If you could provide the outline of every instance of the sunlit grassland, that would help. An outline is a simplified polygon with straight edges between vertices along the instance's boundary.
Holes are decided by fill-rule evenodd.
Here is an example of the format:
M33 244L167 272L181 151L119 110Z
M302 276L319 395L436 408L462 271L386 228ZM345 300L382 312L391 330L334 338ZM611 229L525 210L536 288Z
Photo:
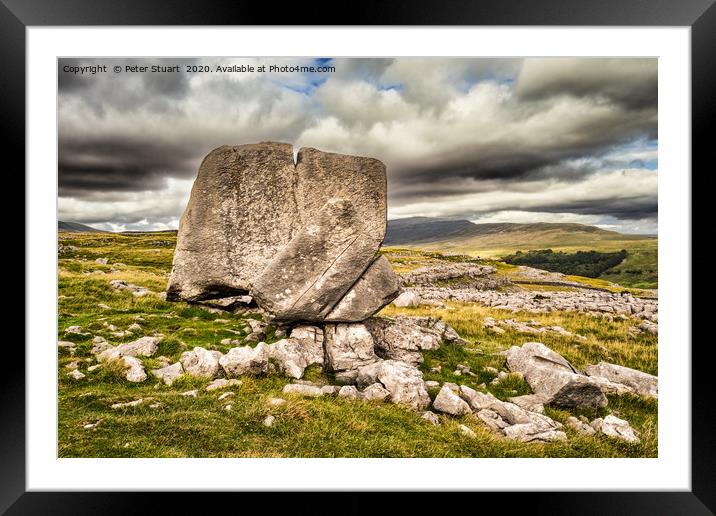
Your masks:
M106 370L86 371L91 362L92 337L99 335L116 345L156 331L166 335L155 358L143 359L148 371L158 365L161 354L176 362L183 351L200 346L225 352L233 345L221 345L222 338L240 339L247 334L246 319L255 315L214 314L184 303L170 303L153 294L138 298L108 286L111 279L122 279L160 293L166 287L175 237L171 232L132 235L61 234L60 245L73 245L78 249L62 251L58 259L58 339L76 342L77 350L73 356L64 348L58 351L58 448L60 457L653 457L657 455L657 402L634 397L611 398L607 410L586 414L589 418L611 412L627 420L640 432L640 444L629 444L602 436L582 437L567 427L568 441L545 444L522 444L492 434L473 415L459 419L441 416L441 426L431 426L410 409L381 402L353 402L334 397L304 399L280 394L288 380L277 374L256 378L244 376L242 386L209 392L203 390L209 381L183 377L169 388L152 378L135 385ZM443 345L439 350L427 352L422 367L426 380L452 381L492 392L501 399L530 392L528 384L514 376L493 386L494 374L484 370L485 366L504 368L503 349L535 339L543 342L580 367L603 359L656 374L657 352L655 336L632 337L629 331L636 321L613 321L572 313L537 314L513 313L467 304L450 303L443 309L384 309L382 315L410 314L440 316L471 343L466 347ZM584 341L548 334L533 336L508 331L501 336L482 329L484 317L534 319L543 324L557 324L588 339ZM109 324L123 330L136 321L142 328L141 332L121 338L113 337ZM68 378L66 365L77 360L86 377L78 381ZM331 377L312 367L305 377L321 383L332 383ZM139 399L147 400L140 406L113 410L111 404ZM478 376L454 375L457 364L468 364ZM463 422L476 432L477 438L464 437L457 428ZM289 402L280 407L269 407L269 397L285 397ZM548 409L550 416L562 422L572 413ZM65 328L78 324L87 335L65 334ZM268 428L261 423L268 414L276 416L275 424ZM182 392L199 388L198 398L181 396ZM228 389L237 393L221 402L217 397ZM94 259L108 257L108 265L96 264ZM276 341L272 329L265 340ZM397 268L414 264L393 262ZM405 256L405 262L424 260ZM440 365L441 373L430 371ZM91 429L83 426L100 422Z

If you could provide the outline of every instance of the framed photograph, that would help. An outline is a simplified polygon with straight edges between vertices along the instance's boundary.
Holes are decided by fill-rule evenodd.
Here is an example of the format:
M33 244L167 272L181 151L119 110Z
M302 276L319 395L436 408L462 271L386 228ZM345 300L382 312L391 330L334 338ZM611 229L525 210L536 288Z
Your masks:
M662 2L458 2L444 6L375 4L345 26L290 6L285 11L228 3L165 2L115 4L3 0L0 12L3 64L0 88L7 147L26 181L26 329L24 358L16 357L4 378L0 513L122 514L139 506L150 513L184 500L145 492L178 492L347 491L465 491L495 498L513 495L548 514L712 514L715 509L712 422L705 348L692 341L691 271L692 169L705 166L714 114L716 8L710 0L674 4Z

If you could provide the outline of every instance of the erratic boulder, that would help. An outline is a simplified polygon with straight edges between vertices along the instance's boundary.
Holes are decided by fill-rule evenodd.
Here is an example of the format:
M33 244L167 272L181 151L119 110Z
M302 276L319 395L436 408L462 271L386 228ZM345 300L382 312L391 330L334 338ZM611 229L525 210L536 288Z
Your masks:
M395 298L400 290L399 281L386 259L376 255L385 235L387 201L385 167L380 161L370 158L328 153L308 148L301 149L294 164L292 145L283 143L265 142L256 144L220 147L209 153L201 164L188 205L181 219L166 299L194 301L251 294L259 306L279 322L354 322L366 319Z

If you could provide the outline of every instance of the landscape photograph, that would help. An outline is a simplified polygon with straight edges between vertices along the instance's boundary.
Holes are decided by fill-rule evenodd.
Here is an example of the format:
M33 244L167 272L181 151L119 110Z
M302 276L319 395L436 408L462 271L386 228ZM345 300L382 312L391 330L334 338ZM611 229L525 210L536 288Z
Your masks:
M340 58L320 57L102 58L58 58L57 355L58 458L658 458L658 60L654 58Z

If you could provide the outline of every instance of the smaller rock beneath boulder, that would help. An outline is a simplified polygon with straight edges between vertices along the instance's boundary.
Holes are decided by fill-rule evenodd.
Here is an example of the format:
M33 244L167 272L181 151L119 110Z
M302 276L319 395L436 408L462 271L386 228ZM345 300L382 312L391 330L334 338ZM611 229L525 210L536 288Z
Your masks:
M460 424L462 425L459 425L459 430L461 434L466 436L468 437L475 438L476 436L475 432L464 424Z
M166 385L170 385L179 377L183 374L183 369L181 363L177 361L177 363L157 369L152 370L151 373L156 377L163 381Z
M425 411L421 416L421 418L427 421L434 426L438 426L440 423L438 415L431 411Z
M358 391L356 387L351 385L343 385L338 392L338 396L343 398L354 399L362 399L362 394Z
M623 440L630 443L638 443L639 439L634 429L630 426L628 422L610 414L604 418L600 418L596 419L590 423L590 426L597 431L602 433L605 435Z
M219 360L223 357L219 351L212 350L208 350L202 347L195 347L193 350L182 353L180 360L185 372L192 376L202 378L212 378L219 372Z
M296 394L301 396L310 397L318 397L323 395L322 390L318 387L310 385L296 384L287 384L282 391L285 394Z
M432 406L433 410L459 417L471 413L470 405L458 396L447 386L443 386L442 388L433 402Z
M381 383L375 383L365 388L362 392L363 398L367 400L377 400L382 401L390 396L390 392L383 387Z
M85 377L86 375L81 372L77 369L72 369L67 375L75 380L79 380Z
M233 348L219 360L221 366L228 376L239 376L244 374L257 375L266 374L268 371L269 348L265 343L261 342L253 348L246 346Z
M569 416L565 424L579 433L585 435L594 435L597 431L589 425L583 422L574 416Z
M357 375L357 370L361 367L376 362L378 358L374 351L374 339L364 324L355 323L353 324L326 324L325 329L325 361L327 369L334 372L337 379L345 383L351 383Z

